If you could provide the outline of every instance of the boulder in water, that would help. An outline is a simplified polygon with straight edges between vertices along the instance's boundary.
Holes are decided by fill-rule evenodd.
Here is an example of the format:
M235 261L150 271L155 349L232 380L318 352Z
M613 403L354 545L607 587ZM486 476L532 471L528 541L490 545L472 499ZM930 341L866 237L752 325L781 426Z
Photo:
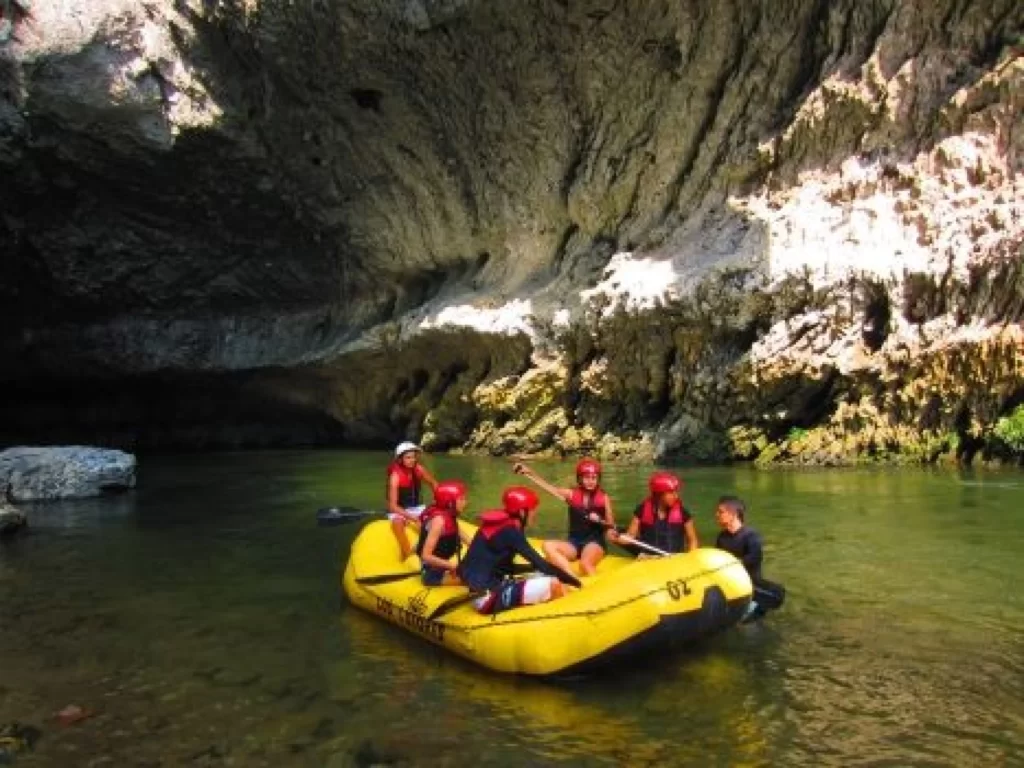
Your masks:
M0 500L0 536L7 536L18 532L26 527L27 523L26 517L23 513L12 506Z
M0 489L6 488L11 501L34 501L98 496L105 492L133 488L136 483L136 460L134 455L122 451L84 446L54 446L50 447L15 447L0 452Z

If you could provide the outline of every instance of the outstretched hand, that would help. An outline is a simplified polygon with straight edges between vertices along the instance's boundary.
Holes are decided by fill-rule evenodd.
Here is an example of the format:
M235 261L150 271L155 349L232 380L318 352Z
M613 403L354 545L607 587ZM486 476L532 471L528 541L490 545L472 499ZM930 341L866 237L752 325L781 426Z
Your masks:
M524 475L528 474L529 470L527 466L521 462L517 462L513 464L512 470L515 474L519 474Z

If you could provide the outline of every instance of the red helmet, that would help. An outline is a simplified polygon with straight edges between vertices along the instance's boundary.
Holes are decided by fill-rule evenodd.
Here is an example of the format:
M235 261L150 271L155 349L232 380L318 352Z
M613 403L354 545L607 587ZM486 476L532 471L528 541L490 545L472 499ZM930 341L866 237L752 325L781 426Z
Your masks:
M601 465L596 460L588 458L584 458L577 463L576 468L576 474L577 478L585 474L594 474L600 477L601 473Z
M659 471L652 474L649 479L649 489L652 494L667 493L674 493L678 492L682 485L682 481L675 475L669 472Z
M539 504L539 500L536 494L531 489L520 486L508 487L503 493L502 498L503 509L508 513L512 514L525 511L528 512L533 511Z
M437 505L444 506L453 507L458 500L467 496L467 488L464 482L454 480L444 481L439 483L434 490L434 500Z

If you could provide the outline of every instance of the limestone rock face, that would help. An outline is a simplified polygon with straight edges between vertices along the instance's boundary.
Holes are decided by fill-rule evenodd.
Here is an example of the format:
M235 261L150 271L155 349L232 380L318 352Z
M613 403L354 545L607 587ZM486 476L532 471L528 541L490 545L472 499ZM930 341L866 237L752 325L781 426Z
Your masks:
M705 293L673 329L655 318L630 348L610 337L570 340L558 414L540 418L525 438L492 433L508 450L578 445L582 429L625 438L667 456L697 442L708 456L721 451L739 415L772 431L833 417L834 395L862 375L899 377L899 355L923 354L974 326L968 345L988 339L990 325L1020 322L1020 284L988 278L1015 274L1024 238L1022 109L1024 9L1018 0L854 0L578 1L366 0L278 3L265 0L35 2L18 15L0 54L0 249L6 275L0 282L0 383L61 398L70 380L133 382L147 376L184 375L197 387L219 388L225 374L245 376L243 389L342 424L346 436L373 441L398 433L428 433L438 446L479 445L488 419L473 388L527 369L510 370L492 341L469 342L459 362L445 350L441 376L425 354L398 376L376 351L386 336L394 353L427 330L454 324L509 336L548 327L559 337L607 294L649 308L666 293L682 300L739 273L730 290ZM790 288L801 280L828 300L794 306ZM383 388L367 398L357 385L369 379ZM1018 395L1011 379L998 411ZM742 381L763 381L766 397ZM720 324L713 313L742 312Z
M102 449L83 446L58 446L54 447L14 447L0 452L0 485L13 501L31 501L98 496L107 491L124 490L135 486L136 461L134 456L119 450Z

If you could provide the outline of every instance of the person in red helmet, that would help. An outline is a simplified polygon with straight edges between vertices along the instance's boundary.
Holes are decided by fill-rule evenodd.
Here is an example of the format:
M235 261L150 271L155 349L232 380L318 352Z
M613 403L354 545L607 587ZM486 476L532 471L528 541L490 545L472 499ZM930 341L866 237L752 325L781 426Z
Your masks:
M607 552L606 532L614 529L615 524L611 501L600 487L601 466L595 459L585 458L576 463L577 486L573 488L557 487L543 479L533 470L521 462L514 464L513 471L527 478L568 505L568 540L550 540L544 542L543 549L548 560L567 571L571 568L570 563L579 559L581 573L588 576L593 575L597 565Z
M651 475L648 482L649 496L637 506L626 534L650 546L672 553L691 551L698 547L699 543L692 517L682 502L680 494L683 482L676 475L665 471L657 471ZM617 537L612 533L611 540Z
M539 501L533 490L514 485L503 492L501 509L485 512L480 517L480 527L472 539L467 552L457 570L458 576L470 589L484 593L473 602L479 613L492 614L524 605L538 604L562 597L565 593L565 584L579 588L582 584L570 573L550 563L530 545L524 534L525 527L533 521ZM513 561L517 555L527 560L540 574L524 579L513 579Z
M468 537L458 527L458 517L466 508L468 501L467 485L459 481L442 481L434 488L434 503L425 509L419 518L420 532L416 551L421 561L421 576L424 586L456 585L461 583L456 574L462 543L469 543Z
M406 526L411 523L418 524L418 519L425 508L421 499L421 486L425 481L432 489L437 487L437 481L420 462L421 447L411 442L402 442L396 447L394 460L388 465L387 472L386 498L389 519L399 548L401 561L406 559L414 552L406 534Z

